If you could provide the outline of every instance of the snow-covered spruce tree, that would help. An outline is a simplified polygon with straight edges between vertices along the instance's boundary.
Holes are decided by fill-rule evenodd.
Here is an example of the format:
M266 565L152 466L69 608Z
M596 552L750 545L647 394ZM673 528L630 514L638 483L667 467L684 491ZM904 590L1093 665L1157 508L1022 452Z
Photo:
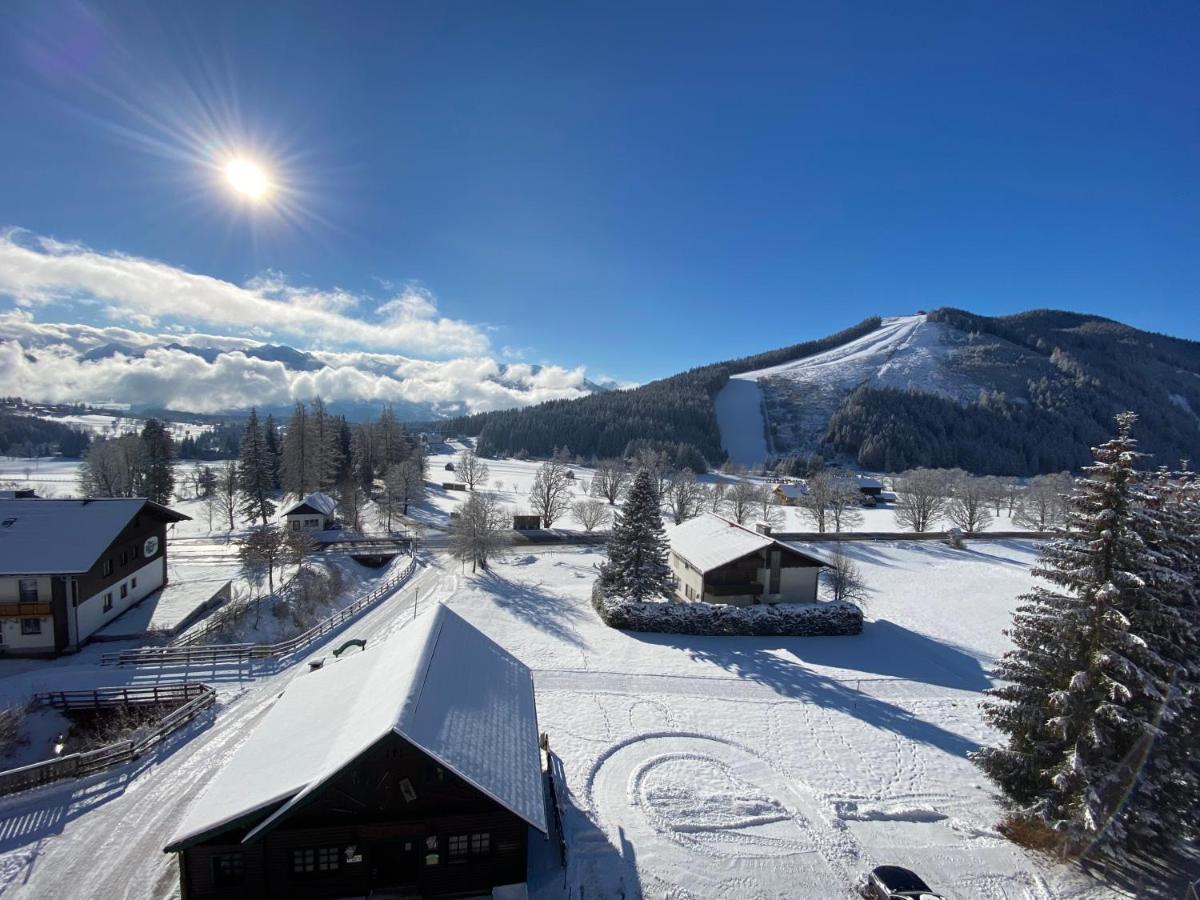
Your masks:
M608 560L601 566L599 584L606 593L638 601L668 596L674 591L674 581L667 562L667 543L662 522L656 481L650 471L641 468L636 475L627 494L622 511L617 514L607 546Z
M1152 836L1164 833L1194 841L1200 838L1200 755L1195 747L1200 730L1200 485L1191 471L1172 474L1161 468L1152 484L1139 524L1148 546L1157 554L1156 565L1150 575L1150 584L1162 605L1147 630L1149 649L1162 658L1164 667L1174 667L1174 678L1160 724L1161 733L1146 764L1152 775L1147 789L1154 797Z
M238 486L242 495L242 511L244 516L252 521L257 519L265 526L275 511L275 505L270 498L273 483L274 459L268 448L263 430L258 420L256 410L252 408L240 446L238 476Z
M1135 464L1139 456L1131 431L1137 416L1126 412L1117 417L1118 437L1093 450L1094 460L1070 497L1066 526L1043 550L1033 573L1049 583L1023 596L1010 633L1016 647L1000 660L996 672L1003 681L983 704L984 716L1008 737L1006 746L984 748L973 756L978 765L1003 789L1018 819L1040 821L1059 834L1064 848L1076 852L1097 844L1117 854L1141 846L1165 847L1178 835L1171 830L1178 817L1173 761L1163 759L1180 708L1179 663L1164 651L1187 622L1165 588L1172 580L1169 558L1144 537L1158 527L1146 516L1151 497L1138 488Z

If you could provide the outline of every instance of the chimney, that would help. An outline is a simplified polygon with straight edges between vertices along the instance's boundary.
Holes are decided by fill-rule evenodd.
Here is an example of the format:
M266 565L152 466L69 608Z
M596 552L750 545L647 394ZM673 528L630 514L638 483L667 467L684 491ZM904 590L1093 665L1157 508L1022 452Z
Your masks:
M755 526L755 531L760 534L766 536L770 536L772 533L772 528L768 523L762 522L758 522Z

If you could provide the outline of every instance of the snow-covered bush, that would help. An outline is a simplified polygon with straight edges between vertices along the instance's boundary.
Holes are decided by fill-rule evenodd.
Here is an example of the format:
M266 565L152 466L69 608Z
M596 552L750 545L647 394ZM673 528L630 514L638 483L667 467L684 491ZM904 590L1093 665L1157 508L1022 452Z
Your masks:
M702 602L687 603L634 601L607 595L597 582L592 594L592 603L602 620L611 627L633 631L701 635L757 635L824 636L855 635L862 632L863 616L860 609L850 603L784 603L742 607Z

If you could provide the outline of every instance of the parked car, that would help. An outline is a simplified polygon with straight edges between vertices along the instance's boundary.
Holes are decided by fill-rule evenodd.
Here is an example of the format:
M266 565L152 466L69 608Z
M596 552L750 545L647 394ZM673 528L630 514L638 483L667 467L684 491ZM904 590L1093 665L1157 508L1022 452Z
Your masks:
M867 875L861 891L866 900L945 900L942 896L935 893L920 877L910 870L899 866L886 865L877 867Z

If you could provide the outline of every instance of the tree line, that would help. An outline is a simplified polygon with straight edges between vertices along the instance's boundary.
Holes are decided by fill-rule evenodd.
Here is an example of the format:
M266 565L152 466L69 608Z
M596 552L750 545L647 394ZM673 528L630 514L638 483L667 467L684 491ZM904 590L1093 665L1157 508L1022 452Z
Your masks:
M81 457L91 441L87 432L69 425L28 415L0 412L0 455L29 458L51 456L58 453L65 457Z

